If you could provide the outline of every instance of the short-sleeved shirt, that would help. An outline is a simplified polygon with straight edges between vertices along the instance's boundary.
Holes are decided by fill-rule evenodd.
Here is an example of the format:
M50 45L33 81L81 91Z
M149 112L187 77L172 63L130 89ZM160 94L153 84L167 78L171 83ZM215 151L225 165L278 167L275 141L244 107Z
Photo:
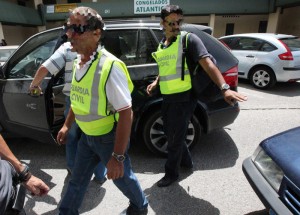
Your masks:
M59 47L50 58L45 61L42 65L53 75L55 75L65 67L65 85L63 89L63 93L68 96L70 95L70 86L72 79L73 60L77 57L77 53L71 51L71 46L70 42L66 42Z

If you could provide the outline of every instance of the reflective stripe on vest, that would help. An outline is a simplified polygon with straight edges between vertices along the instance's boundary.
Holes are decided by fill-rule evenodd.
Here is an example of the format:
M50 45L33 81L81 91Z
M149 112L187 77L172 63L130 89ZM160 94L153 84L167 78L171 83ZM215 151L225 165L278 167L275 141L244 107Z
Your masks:
M65 84L63 90L62 90L65 95L70 96L70 92L72 79L73 75L72 74L73 63L75 58L77 57L77 53L73 52L72 53L70 48L69 47L66 51L65 55L64 57L66 58L65 61L66 62L65 67L65 76L64 74Z
M107 109L106 84L108 78L112 67L113 63L116 62L124 68L126 69L125 73L127 78L129 78L128 72L125 65L122 64L125 64L106 51L105 50L98 53L97 59L93 62L89 69L81 80L78 83L75 78L75 72L73 73L73 77L71 91L71 103L72 107L75 117L77 123L84 133L95 136L96 135L102 135L110 132L113 127L114 123L118 118L118 113L114 113ZM128 80L130 90L132 91L133 87L131 80Z
M170 46L164 49L159 46L157 51L152 54L158 65L159 69L159 81L160 89L162 94L170 94L184 92L191 89L191 79L186 62L184 65L185 70L184 79L185 80L181 80L182 55L182 38L187 32L182 31L180 36L178 34L176 41Z

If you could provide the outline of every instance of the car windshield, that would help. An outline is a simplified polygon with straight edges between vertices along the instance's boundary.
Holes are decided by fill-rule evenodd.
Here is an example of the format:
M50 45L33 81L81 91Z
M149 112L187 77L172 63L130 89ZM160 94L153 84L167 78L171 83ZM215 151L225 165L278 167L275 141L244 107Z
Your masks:
M293 37L295 38L285 38L279 39L289 47L291 51L300 51L300 39L297 37Z
M3 62L7 60L11 54L16 50L14 49L0 49L0 61L4 61Z

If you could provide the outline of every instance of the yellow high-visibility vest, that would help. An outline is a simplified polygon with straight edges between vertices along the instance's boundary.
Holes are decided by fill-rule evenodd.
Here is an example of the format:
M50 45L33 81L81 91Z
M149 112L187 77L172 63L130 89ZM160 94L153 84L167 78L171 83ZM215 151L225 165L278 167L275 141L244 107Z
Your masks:
M182 66L182 49L183 51L182 42L182 37L188 32L182 31L180 35L178 35L176 41L170 46L164 49L159 46L157 52L152 53L153 58L155 59L158 65L159 69L159 80L160 90L162 94L172 94L177 93L184 92L191 89L192 85L191 84L191 79L186 62L185 61L184 68L184 80L181 80Z
M111 112L108 108L107 104L106 87L107 80L111 71L113 64L117 63L124 73L127 79L128 84L130 92L134 91L133 90L133 85L130 78L128 71L125 64L117 58L108 52L104 49L97 53L97 58L92 64L87 72L84 76L80 81L76 81L75 76L75 72L73 72L73 76L70 95L72 109L75 115L75 118L78 125L85 134L93 136L103 135L111 131L115 123L118 119L118 113Z

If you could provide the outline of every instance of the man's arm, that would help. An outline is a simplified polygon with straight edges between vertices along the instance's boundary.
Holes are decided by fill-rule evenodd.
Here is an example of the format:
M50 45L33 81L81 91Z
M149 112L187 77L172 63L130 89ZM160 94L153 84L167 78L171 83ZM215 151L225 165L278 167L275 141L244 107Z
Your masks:
M133 116L131 108L129 108L119 112L119 118L116 130L116 134L114 148L114 152L117 154L122 155L125 153L128 144L131 131L132 120ZM108 169L107 175L108 179L115 179L123 177L124 173L124 168L123 163L118 161L113 157L112 156L107 165L107 171Z
M60 130L57 135L57 142L60 144L65 144L66 142L67 134L72 125L72 124L75 120L75 116L73 111L71 107L70 107L67 117L63 126Z
M47 68L42 65L41 65L37 71L34 77L34 78L31 83L30 87L39 86L44 78L45 78L48 73L49 72Z
M18 174L22 173L23 170L24 172L25 167L15 156L10 149L1 135L0 136L0 156L5 160L9 161L13 166ZM32 194L41 196L47 194L49 190L49 187L40 179L32 175L27 179L27 180L23 182L24 185Z
M214 83L220 88L226 82L223 77L223 76L219 70L211 60L209 57L204 57L206 58L201 58L198 62L209 76ZM231 105L235 105L233 104L237 101L241 102L247 100L247 96L245 96L237 92L230 90L225 90L227 91L223 91L223 94L225 101Z

